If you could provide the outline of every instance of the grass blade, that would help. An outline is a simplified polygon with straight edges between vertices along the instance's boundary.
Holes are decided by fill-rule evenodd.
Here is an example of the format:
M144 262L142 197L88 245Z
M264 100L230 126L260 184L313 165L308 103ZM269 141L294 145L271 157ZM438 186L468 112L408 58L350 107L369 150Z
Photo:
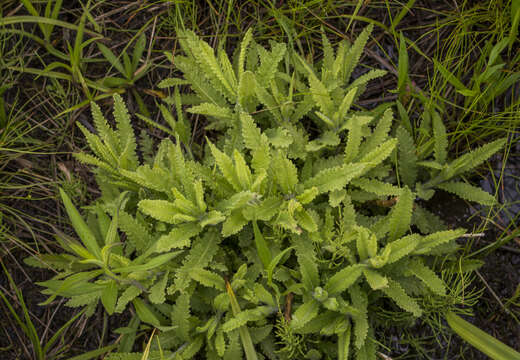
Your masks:
M258 359L252 340L251 336L248 330L247 326L243 325L238 329L243 346L246 357L247 360L256 360ZM229 296L232 309L234 315L237 316L241 311L237 300L229 282L226 280L226 289Z
M448 312L446 315L446 320L453 331L470 344L488 356L495 360L520 360L520 354L513 349L460 317L452 312Z

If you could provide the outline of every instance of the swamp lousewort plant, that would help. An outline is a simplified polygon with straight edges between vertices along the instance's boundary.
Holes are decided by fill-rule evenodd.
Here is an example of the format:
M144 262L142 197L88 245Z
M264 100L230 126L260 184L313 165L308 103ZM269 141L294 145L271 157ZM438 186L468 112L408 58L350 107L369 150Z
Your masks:
M395 132L391 103L369 111L357 111L352 107L370 80L383 75L384 71L372 70L352 81L352 73L360 58L371 29L367 27L352 45L343 40L335 50L323 36L324 58L316 67L283 44L271 42L269 50L255 43L249 30L231 62L221 46L216 54L211 47L190 32L182 32L179 37L185 56L175 56L175 64L184 77L164 80L160 87L175 87L174 95L160 108L176 140L164 139L153 156L139 152L127 109L119 95L114 95L114 112L117 128L112 130L96 104L91 108L97 135L80 126L94 155L77 153L78 160L93 165L102 195L88 210L85 221L62 190L61 195L79 241L58 232L57 238L67 254L41 256L43 263L60 271L53 279L42 283L51 302L57 295L69 298L67 306L87 306L91 314L100 301L108 314L135 310L135 316L126 332L144 323L161 330L152 345L151 358L178 359L202 358L211 359L375 359L377 343L376 325L379 311L393 312L413 320L423 315L422 298L446 298L446 285L431 267L436 255L454 259L455 240L466 232L462 229L445 230L416 200L429 198L436 189L444 189L490 206L495 199L479 189L452 179L476 166L500 149L504 141L497 141L448 163L445 128L439 118L433 120L433 140L419 158L410 132L400 125ZM215 132L200 148L191 144L192 129L181 108L181 100L192 102L187 112L204 115ZM123 341L117 354L108 355L107 359L141 359L142 354L131 354L133 341ZM181 96L177 86L189 85L194 93ZM177 119L170 113L167 104L176 106ZM419 176L417 169L420 165L430 170ZM32 258L31 264L43 266Z

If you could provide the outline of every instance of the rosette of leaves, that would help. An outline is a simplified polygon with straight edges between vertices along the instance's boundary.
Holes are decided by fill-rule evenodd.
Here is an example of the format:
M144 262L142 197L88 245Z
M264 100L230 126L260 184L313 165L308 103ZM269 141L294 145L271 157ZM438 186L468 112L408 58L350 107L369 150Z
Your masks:
M80 242L61 234L57 236L68 254L42 256L41 261L60 270L55 278L43 283L50 301L57 296L68 297L70 306L94 306L101 301L108 313L123 311L132 305L138 320L163 331L146 351L155 356L178 359L201 357L211 359L306 358L375 359L376 349L374 322L376 309L407 313L412 319L422 316L421 297L445 297L447 288L431 267L432 256L453 252L463 229L432 232L428 227L417 233L411 222L417 196L414 186L397 186L392 156L401 144L391 133L393 115L388 106L370 112L354 110L353 105L369 80L383 73L375 69L351 81L351 76L371 30L367 28L352 45L343 40L335 51L325 37L323 66L317 68L282 44L272 42L270 51L255 43L248 31L232 64L222 48L217 53L190 32L183 32L181 43L187 56L174 59L185 77L166 80L162 86L189 84L195 93L182 98L177 88L171 101L177 109L176 119L165 105L160 108L176 140L164 139L153 156L140 156L129 116L120 95L114 95L115 130L109 126L96 104L91 107L97 135L80 126L93 154L77 154L78 159L94 166L102 196L90 208L85 222L65 194L61 195ZM190 151L191 127L182 111L181 98L192 100L189 112L204 115L218 132L213 140L206 139L199 152ZM140 354L130 354L132 341L124 341L112 359L140 358Z

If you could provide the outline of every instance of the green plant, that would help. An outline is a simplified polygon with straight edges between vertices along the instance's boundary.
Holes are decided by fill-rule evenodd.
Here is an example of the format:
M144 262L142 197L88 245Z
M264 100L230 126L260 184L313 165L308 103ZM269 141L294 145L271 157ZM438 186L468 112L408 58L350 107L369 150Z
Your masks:
M161 87L190 85L194 93L182 98L193 101L187 112L204 116L215 133L198 148L191 145L194 131L183 114L178 89L169 101L176 104L177 120L163 112L177 141L162 140L153 159L141 161L127 110L120 95L114 95L115 130L110 127L96 104L91 107L97 135L80 126L94 155L77 154L77 159L94 166L102 196L89 208L86 222L63 190L60 195L80 242L58 231L57 239L67 253L27 259L34 266L52 266L61 271L55 278L41 283L49 297L45 305L58 296L68 297L68 306L88 306L90 314L100 301L109 314L124 311L131 302L139 320L162 331L149 356L189 359L202 352L209 359L246 359L290 357L375 359L376 349L374 311L382 308L412 322L424 313L418 301L424 297L445 298L447 286L434 272L432 259L441 254L454 260L455 240L466 232L462 229L446 230L415 202L418 196L426 199L436 188L447 187L446 182L481 163L504 144L499 140L448 163L444 130L434 120L433 160L428 160L432 175L418 185L412 175L417 161L403 157L413 146L402 127L392 137L393 115L388 103L371 111L356 111L354 105L369 81L385 73L374 69L352 81L351 76L372 30L367 27L353 44L343 40L335 50L324 35L324 59L315 66L282 43L272 42L270 51L256 43L248 30L232 62L221 46L216 55L211 47L190 32L181 32L180 43L186 56L175 56L175 64L185 77L163 80ZM491 196L463 184L474 199L491 205ZM132 359L134 354L111 354L108 359Z
M520 360L520 354L513 349L498 340L455 314L449 311L446 316L448 323L453 330L467 342L495 360Z
M19 16L7 17L0 20L1 31L4 32L18 34L27 37L41 45L52 55L59 59L48 64L43 64L44 69L27 67L13 66L7 67L11 70L29 73L39 76L44 76L56 79L66 80L74 83L78 83L89 100L93 100L90 90L90 88L105 92L109 89L96 82L84 77L86 61L84 54L85 48L97 40L103 38L99 34L86 30L87 19L91 20L98 31L99 27L95 22L89 10L91 1L87 1L86 5L82 6L84 10L77 26L61 21L57 19L59 15L62 4L62 0L58 0L53 4L53 0L48 0L43 15L45 16L38 16L40 15L30 0L23 0L22 3L32 16ZM67 47L68 53L57 50L50 41L50 37L55 26L59 26L71 29L76 30L76 36L72 45L67 40ZM37 23L43 35L43 39L31 33L14 28L3 28L3 26L14 24L19 24L25 22L32 22ZM85 40L83 36L87 33L93 35L90 39ZM53 71L58 68L64 68L66 72Z
M103 78L103 85L112 88L127 88L133 86L137 80L146 75L152 64L146 61L141 65L139 63L146 46L146 38L144 33L137 37L137 38L131 59L126 51L123 51L121 56L117 57L108 47L101 43L97 43L98 47L104 56L115 69L119 72L122 77L110 76ZM149 115L149 113L140 94L135 88L131 88L132 93L138 104L142 113ZM119 61L122 56L123 62Z
M37 331L35 326L32 321L22 293L17 287L1 259L0 264L8 280L10 285L14 292L13 300L17 302L21 309L21 315L16 311L15 306L8 297L10 294L4 293L4 289L0 293L0 297L8 309L11 315L25 335L29 338L32 348L33 353L32 355L34 359L41 360L49 359L49 360L61 358L62 352L66 349L58 347L59 341L63 341L63 336L68 328L83 314L85 310L80 311L55 332L53 336L43 344ZM103 348L101 353L105 353L113 349L116 346L112 345ZM85 356L82 358L86 360L95 358L98 354L94 355L89 356ZM4 230L3 226L0 222L0 236ZM25 355L31 356L29 353Z

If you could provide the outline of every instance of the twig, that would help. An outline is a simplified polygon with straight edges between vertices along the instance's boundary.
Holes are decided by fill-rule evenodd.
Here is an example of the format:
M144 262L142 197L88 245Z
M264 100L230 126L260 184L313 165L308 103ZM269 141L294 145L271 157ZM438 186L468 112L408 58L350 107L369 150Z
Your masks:
M289 323L291 320L292 302L294 295L291 291L286 297L285 306L284 316L285 320Z
M384 354L380 352L378 352L377 355L384 360L393 360L392 358L387 355Z
M484 237L485 235L485 233L466 233L468 234L464 234L459 237L465 238L469 238Z
M509 311L502 302L498 296L484 278L477 269L475 271L478 276L482 281L487 288L495 299L496 299L499 304L506 313L509 314Z

